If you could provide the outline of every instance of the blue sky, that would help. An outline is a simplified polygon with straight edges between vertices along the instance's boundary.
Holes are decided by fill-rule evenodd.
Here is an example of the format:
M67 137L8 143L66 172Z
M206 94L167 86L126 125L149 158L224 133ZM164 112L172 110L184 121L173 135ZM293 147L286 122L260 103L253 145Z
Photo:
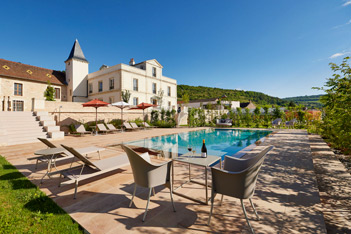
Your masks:
M139 0L127 1L5 1L1 2L0 58L57 70L64 70L65 66L64 61L68 56L74 41L77 37L90 64L89 71L94 73L102 64L111 65L129 62L130 58L135 58L136 62L156 58L164 67L163 75L177 79L178 84L196 85L233 89L239 89L263 92L273 96L284 97L318 94L322 92L310 88L323 85L328 77L332 74L329 67L330 62L340 63L343 57L351 54L351 0L267 0L247 1L231 0L215 1L211 0L143 1Z

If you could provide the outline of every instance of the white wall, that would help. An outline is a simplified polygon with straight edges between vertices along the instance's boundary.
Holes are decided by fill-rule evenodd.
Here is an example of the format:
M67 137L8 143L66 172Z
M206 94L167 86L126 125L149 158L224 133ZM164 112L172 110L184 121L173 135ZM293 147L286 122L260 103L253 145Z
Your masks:
M67 91L68 101L72 101L72 96L78 96L83 97L87 96L87 76L89 73L89 66L88 62L83 61L79 60L73 58L68 61L66 61L66 80L68 84L68 88Z
M92 73L88 75L88 83L93 83L93 93L89 95L89 99L97 98L107 102L109 101L109 97L113 96L115 102L121 100L121 90L129 90L131 94L129 104L133 105L133 98L138 97L138 103L144 102L151 103L150 99L157 95L160 89L164 89L163 108L168 109L168 102L171 102L171 108L177 109L177 85L176 80L162 76L162 66L159 66L153 59L145 62L146 70L124 64L117 65ZM115 77L115 90L109 91L109 78ZM133 91L133 79L138 79L138 91ZM103 81L104 88L102 92L98 92L98 81ZM157 67L157 77L152 77L152 67ZM156 82L157 91L154 95L152 91L152 84ZM171 96L167 96L167 86L171 87Z

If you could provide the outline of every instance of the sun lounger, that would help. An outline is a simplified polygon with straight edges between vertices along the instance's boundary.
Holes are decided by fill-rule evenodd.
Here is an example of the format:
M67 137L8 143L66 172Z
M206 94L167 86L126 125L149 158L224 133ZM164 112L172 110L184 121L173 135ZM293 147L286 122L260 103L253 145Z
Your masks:
M137 129L134 129L128 122L124 122L126 123L123 123L123 125L125 128L125 130L132 130L132 131Z
M74 157L70 152L61 147L58 147L48 140L44 138L37 138L49 148L53 148L62 149L61 152L55 155L41 155L27 159L30 160L36 160L36 165L35 169L37 169L37 166L39 162L44 162L49 163L49 160L50 156L55 156L50 158L54 158L52 162L55 167L56 162L69 159L73 159ZM87 157L89 153L90 154L94 153L98 153L99 159L101 159L101 157L100 152L106 150L105 148L90 146L91 147L79 148L76 150Z
M291 128L289 127L294 128L294 126L297 122L297 121L295 118L291 120L286 122L286 124L285 122L286 127Z
M230 119L217 119L216 122L216 126L221 127L231 127L232 125L232 120Z
M77 190L79 182L84 180L89 179L111 172L129 164L128 158L126 155L122 155L101 160L93 162L86 158L75 149L64 145L61 146L64 148L81 161L83 165L55 172L52 174L60 174L60 176L69 179L60 183L59 186L74 184L75 184L74 200L76 198Z
M110 132L113 132L113 130L107 129L104 124L97 124L98 130L102 132L105 132L106 134Z
M109 130L117 132L121 130L116 128L115 127L113 124L106 124Z
M273 128L280 127L282 120L281 118L278 118L273 121L272 122L272 126Z
M130 125L131 125L133 129L143 129L139 127L135 124L137 123L131 122Z
M150 126L147 122L143 122L144 127L147 128L156 128L156 126Z
M76 128L76 132L80 134L80 135L87 134L92 134L92 132L91 131L87 131L84 126L85 125L81 125L77 127Z

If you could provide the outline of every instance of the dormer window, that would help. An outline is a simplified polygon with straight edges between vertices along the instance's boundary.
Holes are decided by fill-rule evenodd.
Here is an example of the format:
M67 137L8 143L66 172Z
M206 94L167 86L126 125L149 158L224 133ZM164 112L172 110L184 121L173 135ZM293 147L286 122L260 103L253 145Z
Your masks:
M154 66L152 69L152 73L153 77L156 77L157 73L156 75L156 68Z

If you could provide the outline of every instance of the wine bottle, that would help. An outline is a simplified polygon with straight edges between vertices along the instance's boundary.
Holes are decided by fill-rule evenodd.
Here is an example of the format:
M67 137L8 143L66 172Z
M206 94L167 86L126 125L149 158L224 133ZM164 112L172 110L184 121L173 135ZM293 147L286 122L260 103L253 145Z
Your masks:
M207 156L207 149L205 145L205 139L203 139L203 144L201 150L201 157L206 158Z

